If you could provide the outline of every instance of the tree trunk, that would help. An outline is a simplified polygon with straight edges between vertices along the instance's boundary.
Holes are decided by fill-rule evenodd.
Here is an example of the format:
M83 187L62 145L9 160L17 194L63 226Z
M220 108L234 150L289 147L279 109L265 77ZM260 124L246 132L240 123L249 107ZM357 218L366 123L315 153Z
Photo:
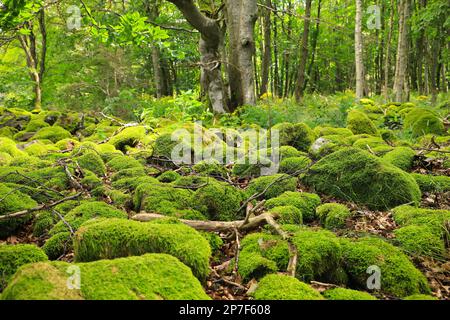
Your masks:
M312 79L312 75L313 67L314 66L316 53L317 43L320 31L320 27L321 7L321 0L318 1L318 2L316 26L312 35L312 45L311 59L308 68L307 76L304 83L303 90L304 91L306 90L309 79Z
M356 77L356 97L359 101L364 95L364 75L363 52L363 48L362 25L362 0L356 0L356 10L355 33L355 55Z
M261 70L262 77L261 78L261 86L259 95L262 96L268 92L268 87L270 70L272 62L271 41L272 41L271 36L271 10L266 8L263 17L263 23L264 45L264 49ZM271 0L266 0L265 4L268 8L272 8Z
M386 102L388 102L389 98L389 79L390 53L391 55L390 47L392 40L393 29L394 21L394 0L390 0L390 10L389 29L387 38L386 43L386 50L384 64L384 82L383 93L385 101Z
M308 45L310 24L311 14L311 6L312 0L306 0L305 9L304 27L302 36L301 47L301 56L299 65L297 82L295 92L295 97L298 102L302 99L304 92L303 90L305 81L305 76L306 66L308 55Z
M408 29L409 14L410 8L410 0L400 0L398 8L399 8L399 31L397 52L396 69L394 83L394 91L397 102L403 102L406 100L405 85L407 80L408 54L408 38L409 34Z
M229 35L230 51L230 60L229 75L231 96L230 103L232 111L238 106L247 105L256 105L256 97L253 59L255 50L254 29L257 18L257 7L256 0L226 0L227 14L227 23Z
M226 91L223 82L221 67L222 63L220 52L221 42L223 41L220 27L217 21L209 18L202 14L196 5L193 0L169 0L178 8L186 19L194 28L200 32L201 36L199 47L201 58L202 78L201 80L206 88L213 111L217 113L223 113L227 111L233 111L228 108Z

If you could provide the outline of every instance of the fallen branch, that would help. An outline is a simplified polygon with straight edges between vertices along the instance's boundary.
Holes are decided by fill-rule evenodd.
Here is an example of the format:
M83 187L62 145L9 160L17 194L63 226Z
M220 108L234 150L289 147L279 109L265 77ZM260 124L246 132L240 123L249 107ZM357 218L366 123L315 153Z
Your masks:
M7 214L0 216L0 221L5 220L11 218L16 218L21 217L34 212L48 209L56 206L64 202L75 199L82 195L82 193L81 192L74 195L61 199L49 204L43 204L33 208L9 214Z

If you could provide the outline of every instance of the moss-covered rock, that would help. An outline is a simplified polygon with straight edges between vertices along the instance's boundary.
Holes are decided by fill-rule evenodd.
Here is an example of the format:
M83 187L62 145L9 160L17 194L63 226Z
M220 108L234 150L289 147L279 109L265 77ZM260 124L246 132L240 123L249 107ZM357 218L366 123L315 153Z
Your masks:
M328 203L317 207L316 212L319 219L323 226L327 229L331 230L345 228L347 220L351 217L351 213L349 209L345 205L334 203Z
M193 170L198 173L202 175L208 175L213 176L226 177L227 171L224 167L224 166L219 163L220 162L214 159L210 159L212 160L204 160L199 162L192 167Z
M142 163L135 159L129 156L119 156L121 155L113 157L109 162L108 160L107 165L111 170L118 171L126 169L139 167L143 167Z
M377 129L373 122L372 122L366 114L360 111L354 110L353 110L349 112L347 119L347 128L352 131L354 135L363 134L368 134L372 135L377 134Z
M3 201L0 201L0 215L7 215L7 214L29 209L36 207L39 204L29 196L23 193L19 190L12 189L3 184L0 183L0 199ZM15 218L11 218L4 220L0 221L0 238L4 238L9 236L25 223L31 219L31 215L27 215L20 217Z
M133 221L117 219L108 219L106 220L87 224L79 229L76 234L74 241L75 257L76 261L92 261L102 259L109 259L134 255L141 255L147 253L166 253L174 256L191 268L194 274L200 279L204 279L209 272L209 261L211 254L211 249L207 240L203 237L194 229L180 223L144 223Z
M440 135L444 133L444 125L442 120L435 114L431 111L426 109L418 108L414 108L406 114L404 121L404 129L410 131L414 137L419 137L430 133Z
M408 147L397 147L383 156L383 159L389 163L405 171L407 171L411 170L416 154L414 150Z
M304 151L307 152L311 144L314 142L315 138L314 132L306 124L302 123L298 123L294 124L290 123L281 123L272 127L271 130L278 130L279 134L279 146L290 146L294 147L300 151Z
M352 131L346 128L338 128L323 126L318 126L314 128L315 135L319 137L334 135L346 136L350 136L354 134L353 133Z
M266 208L271 209L276 207L293 206L300 210L302 216L305 221L311 221L315 218L316 214L316 208L320 205L321 201L320 197L316 194L287 191L277 197L268 200L265 204Z
M377 300L375 297L366 292L349 289L343 288L335 288L327 290L323 293L323 295L327 300Z
M122 179L131 179L129 178L137 179L135 178L146 176L146 172L144 167L135 167L131 168L125 169L119 171L115 173L111 176L111 181L113 182L118 181Z
M446 176L438 176L418 174L414 173L412 176L415 180L419 186L421 191L424 192L437 193L446 192L450 191L450 177Z
M296 278L284 275L277 275L268 275L259 282L257 288L253 294L254 300L324 300L320 293L305 283L299 281Z
M136 126L134 127L130 127L126 128L116 135L112 137L109 141L109 143L119 150L124 151L126 146L130 146L132 147L136 146L139 142L145 135L146 131L144 127L140 126Z
M27 125L24 131L29 132L36 132L43 128L51 126L46 122L42 120L38 119L34 119L36 120L31 120Z
M403 300L423 300L421 301L430 300L438 300L437 298L429 295L421 294L414 294L416 295L411 295L407 297L403 298Z
M63 262L39 263L28 265L20 269L0 298L4 300L77 300L81 299L90 300L209 300L200 283L192 274L191 270L174 257L164 254L147 254L139 257L130 257L118 259L97 261L88 263L79 263L75 265ZM80 289L70 289L67 285L67 279L74 271L73 267L78 267L81 275L81 284Z
M50 260L56 260L69 252L73 250L73 245L72 236L70 232L59 232L50 237L45 243L42 248Z
M179 179L180 178L180 174L174 171L170 170L163 172L162 174L157 177L158 181L165 183L168 183L173 182Z
M314 187L317 191L340 198L344 200L350 200L360 204L366 205L370 208L375 209L383 209L390 208L407 203L419 203L421 196L420 190L414 179L407 173L396 167L390 165L378 158L364 151L353 148L345 148L325 157L312 166L308 174L304 179L307 184Z
M290 157L292 158L287 158L283 159L280 163L280 172L290 174L298 173L298 174L306 170L311 163L310 159L306 157Z
M12 157L14 158L20 156L26 156L27 154L17 148L16 143L12 140L8 138L4 137L0 137L0 152L3 152L8 154Z
M256 194L259 194L265 191L265 192L260 198L264 199L268 199L272 198L277 197L287 191L295 191L297 186L297 179L288 175L282 174L276 174L276 175L260 177L252 180L249 185L246 191L249 196Z
M431 228L425 225L409 225L395 230L394 234L399 245L407 254L415 256L426 256L436 258L440 258L446 256L446 251L445 244L442 238L442 235L436 232Z
M55 143L63 139L70 138L71 136L70 132L59 126L54 126L50 127L45 127L39 130L33 137L33 139L38 140L43 140L47 139Z
M51 152L56 152L60 151L53 145L44 144L44 143L37 141L25 147L24 150L28 155L32 156L41 157L46 155Z
M26 244L8 245L4 244L0 246L0 291L5 288L12 276L14 275L18 268L25 264L42 261L47 261L48 259L44 252L41 249L34 245Z
M76 158L75 159L82 169L86 169L93 172L94 173L98 176L104 176L106 172L106 167L102 159L99 154L94 151L90 151L86 152L82 155Z
M156 178L148 176L141 176L139 177L133 177L123 178L118 180L112 181L112 187L116 189L127 191L134 191L139 185L144 184L159 184L159 182Z
M278 222L284 224L303 224L303 218L302 211L296 207L294 206L278 206L269 210L269 213L279 216Z
M387 294L397 297L403 297L414 294L423 293L429 293L430 291L426 278L411 262L406 255L401 252L401 250L378 238L362 238L357 241L341 240L342 249L344 260L344 267L349 276L351 281L359 288L365 288L368 277L367 271L370 266L376 266L380 268L381 272L381 291Z

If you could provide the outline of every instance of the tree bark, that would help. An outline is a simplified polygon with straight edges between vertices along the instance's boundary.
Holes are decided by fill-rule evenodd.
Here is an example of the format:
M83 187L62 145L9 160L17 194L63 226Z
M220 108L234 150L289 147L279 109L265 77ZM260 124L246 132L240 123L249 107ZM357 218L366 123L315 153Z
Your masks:
M362 0L356 0L356 9L355 32L355 55L356 77L356 97L359 101L364 95L364 73L363 52L363 48L362 25Z
M387 38L386 43L386 50L384 64L384 84L383 93L385 101L386 102L388 102L389 98L389 81L390 53L391 55L390 47L392 40L393 29L394 21L394 0L390 0L390 10L389 29Z
M264 45L264 49L261 69L261 86L259 95L262 96L268 92L269 77L272 60L272 54L271 41L272 43L271 34L271 10L267 9L264 13L263 18L263 23ZM265 4L268 8L272 8L271 0L265 0Z
M397 52L396 69L395 77L394 82L394 88L395 97L397 102L403 102L407 99L405 89L406 81L408 81L407 77L408 61L408 39L409 35L408 28L408 24L410 12L410 0L399 0L399 31Z
M303 87L304 89L305 77L306 66L308 55L308 45L310 25L312 0L306 0L305 9L304 27L302 36L301 47L301 56L299 66L297 81L295 92L295 97L298 102L302 99L304 92Z
M312 79L312 73L315 61L316 51L317 47L317 43L320 32L320 28L321 6L321 0L318 1L316 26L312 35L312 43L311 45L312 49L310 62L308 67L307 76L304 83L303 90L304 91L306 90L309 80Z

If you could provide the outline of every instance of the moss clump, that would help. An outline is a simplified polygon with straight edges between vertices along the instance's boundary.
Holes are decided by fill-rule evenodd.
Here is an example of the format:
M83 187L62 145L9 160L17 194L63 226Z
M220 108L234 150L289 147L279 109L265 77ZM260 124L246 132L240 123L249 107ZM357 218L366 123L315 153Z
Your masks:
M165 183L168 183L173 182L177 180L181 177L180 174L174 171L170 170L163 172L162 174L157 177L158 181Z
M421 196L420 190L414 179L408 174L400 169L390 165L378 158L364 151L353 148L345 148L325 157L312 166L308 174L304 180L307 184L314 187L317 191L346 200L354 201L354 202L365 205L372 209L383 209L390 208L407 203L419 203Z
M102 186L103 184L102 180L99 178L92 172L88 170L86 170L82 173L84 173L84 177L80 180L80 183L89 190L93 190L97 188Z
M224 243L221 237L215 233L209 232L200 232L201 235L207 240L210 245L212 253L213 252L217 252L222 247Z
M270 213L275 214L279 216L278 222L282 223L283 224L303 224L303 220L302 211L296 207L294 206L278 206L269 210Z
M414 266L405 254L399 249L380 239L366 237L368 238L362 238L357 241L341 240L341 244L343 249L344 267L349 276L351 281L357 286L361 288L365 288L368 277L367 270L370 266L378 266L381 271L381 292L397 297L402 297L414 294L430 292L425 276L418 270Z
M244 157L237 162L233 167L232 171L233 175L243 178L246 177L248 178L253 177L258 177L262 175L264 170L269 168L273 165L272 161L257 154L252 154L252 155Z
M139 167L143 167L142 163L141 163L137 160L129 156L119 156L121 155L113 157L109 162L108 160L107 165L111 170L118 171L126 169Z
M300 210L303 218L306 221L310 221L315 218L316 208L320 205L321 201L320 197L316 194L295 192L288 191L275 198L269 199L265 204L266 208L271 209L276 207L285 206L293 206Z
M196 190L192 198L192 202L193 208L201 212L211 220L233 221L243 216L240 211L241 202L244 200L244 195L242 191L224 182L220 182L211 178L207 181L207 185Z
M323 126L317 126L314 130L316 136L320 137L334 135L346 136L350 136L354 134L352 131L346 128L338 128Z
M366 292L354 290L343 288L335 288L327 290L323 293L323 295L327 300L376 300L378 299Z
M351 218L351 213L349 209L345 205L334 203L328 203L317 207L316 211L319 218L323 226L327 229L331 230L345 228L347 219Z
M9 213L13 213L24 210L33 208L39 205L31 197L25 194L18 190L12 189L3 184L0 183L0 199L3 201L0 201L0 215L6 215ZM7 237L13 233L20 227L31 219L31 215L27 215L21 217L15 218L11 218L4 220L0 221L0 238L4 238Z
M155 178L148 176L141 176L139 177L123 178L112 182L112 187L116 189L128 191L132 191L136 189L139 185L144 184L159 184L159 181Z
M258 283L258 287L253 294L254 300L324 300L320 293L305 283L301 282L293 277L282 275L267 275Z
M407 253L411 255L426 256L437 258L444 257L446 253L445 243L442 238L441 234L434 232L433 229L425 225L409 225L395 230L396 241L398 242L400 247Z
M419 186L421 191L424 192L437 193L446 192L450 191L450 177L444 176L423 175L421 174L412 174L412 176L416 181Z
M56 224L57 220L56 220L54 215L49 211L43 211L39 213L38 213L35 219L33 226L33 235L37 237L43 236L43 235L47 234L50 229Z
M20 266L30 263L42 261L47 261L48 259L44 252L41 249L34 245L27 244L9 245L4 244L0 246L0 291L6 286L11 278L15 273Z
M366 138L358 139L353 145L353 147L368 151L372 151L372 149L377 148L383 147L387 146L387 145L384 140L378 137L369 137L371 138Z
M132 127L126 128L116 135L109 140L109 144L113 145L118 150L124 151L126 146L135 147L141 139L145 136L146 131L144 127L139 126Z
M122 179L136 178L144 176L146 176L146 172L144 168L145 167L133 167L135 168L130 168L121 170L117 172L111 176L111 181L113 182L118 181Z
M48 258L52 260L56 260L73 249L73 245L72 238L70 232L59 232L51 237L47 240L42 248L48 257Z
M109 189L105 191L105 195L111 199L114 205L120 208L131 208L133 203L133 200L131 195L123 192L119 190Z
M192 169L196 172L203 175L218 176L226 176L227 171L226 170L223 165L220 164L217 160L213 159L211 160L205 161L207 160L201 161L193 166Z
M3 294L1 299L8 300L76 300L81 299L92 300L209 300L200 283L192 274L190 269L174 257L164 254L147 254L139 257L130 257L112 260L105 260L86 263L79 263L75 265L63 262L37 263L21 268ZM79 267L81 275L81 290L69 289L67 285L68 270L72 266Z
M94 151L90 151L86 152L82 155L74 159L79 164L81 168L89 170L96 174L98 176L104 176L106 172L106 167L102 159L99 154Z
M31 120L27 125L24 131L29 132L36 132L43 128L51 126L46 122L42 120L36 119L35 120Z
M24 150L28 155L32 156L41 157L51 152L57 152L58 150L55 146L51 145L47 145L41 142L35 142L25 148Z
M12 140L8 138L4 137L0 137L0 152L3 152L8 154L13 158L21 156L26 156L27 154L17 148L16 143Z
M310 158L304 157L290 157L292 158L287 158L283 159L280 163L280 172L289 174L300 173L304 170L306 171L311 162Z
M92 201L90 202L85 202L68 212L64 217L67 223L71 226L73 230L77 230L83 223L91 219L98 218L120 218L124 219L128 218L127 213L105 203L100 201ZM68 227L63 221L59 221L50 231L50 235L54 235L60 232L64 232L69 231Z
M432 296L423 294L414 294L416 295L411 295L407 297L403 298L403 300L438 300L438 299Z
M0 152L0 166L6 166L10 164L13 158L9 153L4 152Z
M59 126L54 126L50 127L46 127L39 130L33 137L33 139L38 140L43 140L47 139L55 143L63 139L70 138L71 136L70 132Z
M374 124L365 113L355 110L353 110L349 112L347 119L347 128L352 131L354 135L363 134L368 134L373 135L377 134L377 129L375 125Z
M281 123L272 127L271 130L279 130L279 146L290 146L294 147L298 150L307 152L312 143L314 142L315 138L314 132L306 124L302 123L298 123L294 124L290 123Z
M67 150L70 151L79 146L80 144L80 142L74 139L70 138L65 138L67 139L63 139L55 143L55 146L61 151Z
M419 108L415 108L406 114L404 121L404 129L410 131L414 137L419 137L428 134L434 134L441 135L445 132L443 121L439 118L432 112L428 110Z
M389 163L405 171L407 171L411 170L416 154L414 150L408 147L398 147L393 150L387 153L383 156L383 159Z
M258 197L264 199L269 199L277 197L287 191L295 191L297 186L297 179L288 175L282 174L276 174L276 175L260 177L252 180L249 185L246 191L249 196L256 194L259 194L265 191L265 192L262 196Z
M200 279L204 279L209 272L209 261L211 254L211 249L207 240L203 237L195 230L183 224L147 223L117 219L109 219L107 220L91 223L80 228L76 234L74 241L75 257L76 261L92 261L102 259L109 259L134 255L141 255L147 253L166 253L174 256L191 268L194 274Z

